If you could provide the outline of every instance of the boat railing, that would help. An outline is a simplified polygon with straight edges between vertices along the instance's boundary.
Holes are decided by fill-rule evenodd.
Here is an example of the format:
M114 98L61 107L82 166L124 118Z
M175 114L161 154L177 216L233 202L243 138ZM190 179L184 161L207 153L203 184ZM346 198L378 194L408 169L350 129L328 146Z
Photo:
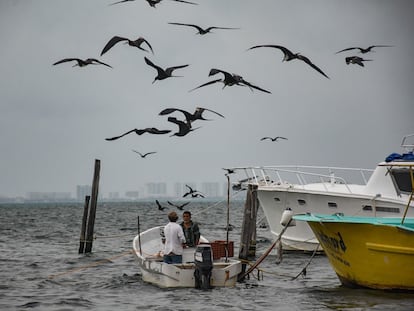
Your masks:
M305 187L304 186L310 183L320 183L324 186L326 191L329 191L328 186L330 184L342 184L351 193L350 183L355 184L366 185L370 175L371 175L374 169L352 168L318 166L297 166L260 166L240 167L232 168L236 173L241 174L244 178L233 184L237 184L241 186L249 184L256 184L260 186L268 186L286 184L293 184Z

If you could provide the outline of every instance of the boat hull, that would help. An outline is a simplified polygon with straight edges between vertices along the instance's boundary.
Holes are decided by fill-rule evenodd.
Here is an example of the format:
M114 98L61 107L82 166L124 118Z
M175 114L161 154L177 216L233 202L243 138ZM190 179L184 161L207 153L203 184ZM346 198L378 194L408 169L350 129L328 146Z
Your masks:
M185 248L183 255L183 263L179 264L168 264L163 262L162 252L163 246L161 233L163 226L155 227L143 232L133 240L133 252L141 271L143 281L147 282L162 288L192 287L196 287L196 279L194 274L196 267L194 257L196 248ZM213 267L211 272L210 287L230 287L236 284L238 276L241 271L242 267L241 261L230 258L221 258L213 261ZM209 242L203 238L199 239L203 242Z
M330 185L330 191L318 191L300 188L293 185L287 186L258 186L258 199L269 225L271 233L277 238L283 227L280 223L283 213L287 208L292 210L293 214L311 213L318 214L327 214L342 213L346 215L355 215L367 217L377 216L378 217L402 217L405 206L400 203L382 200L378 200L374 203L372 199L373 195L351 194L339 191L342 185ZM303 222L297 222L295 226L288 229L283 235L281 239L284 248L290 250L311 251L322 250L316 237L308 225ZM377 211L374 205L379 206ZM364 209L364 207L372 207L369 209Z
M361 287L388 290L414 290L414 219L410 218L405 221L404 226L400 226L401 218L372 218L320 215L300 215L293 218L308 224L321 244L327 256L332 267L343 285L349 287Z

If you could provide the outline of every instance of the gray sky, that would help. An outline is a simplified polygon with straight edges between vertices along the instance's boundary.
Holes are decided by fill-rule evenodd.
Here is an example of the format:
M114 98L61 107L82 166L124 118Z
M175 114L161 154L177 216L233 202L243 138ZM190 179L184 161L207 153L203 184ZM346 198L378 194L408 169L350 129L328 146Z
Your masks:
M193 0L200 5L191 5L165 0L154 9L143 0L110 6L111 0L1 0L0 5L0 147L0 196L19 196L34 191L74 192L77 184L92 184L94 160L101 159L100 192L138 190L146 182L176 182L226 181L222 167L287 164L322 165L372 168L392 152L399 152L402 135L414 133L414 73L413 0L367 0L363 1L321 0ZM171 137L167 135L131 134L111 143L104 139L134 128L156 127L176 131L176 126L157 114L164 108L175 107L193 111L198 105L224 114L225 119L206 113L214 121L193 123L201 128L184 137ZM207 76L212 67L242 75L248 81L272 92L268 94L237 86L222 88L222 84L214 84L189 93L189 89L216 78ZM283 56L281 50L265 48L246 51L249 47L260 44L278 44L307 56L328 75L328 80L302 61L282 62ZM133 39L143 35L154 48L154 55L119 43L100 58L100 51L114 34ZM152 83L157 72L144 63L144 55L162 67L190 64L174 73L182 76ZM102 66L72 67L72 62L53 66L54 62L67 57L85 58L93 57L112 65L113 69ZM217 30L205 36L196 35L194 28L171 25L167 22L193 23L202 26L238 27L238 30ZM338 50L356 46L365 47L378 44L394 46L378 48L373 53L359 55L357 50L336 54ZM373 60L364 67L345 64L345 56L358 55ZM158 152L141 160L131 149ZM261 136L286 136L288 141L260 141Z

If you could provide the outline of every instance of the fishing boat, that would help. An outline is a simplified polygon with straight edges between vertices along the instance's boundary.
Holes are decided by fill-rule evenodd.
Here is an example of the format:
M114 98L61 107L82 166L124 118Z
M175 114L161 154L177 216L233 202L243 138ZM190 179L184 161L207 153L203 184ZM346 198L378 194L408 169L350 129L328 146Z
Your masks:
M329 260L330 264L336 273L341 283L347 287L360 287L387 290L414 290L414 218L391 218L344 216L340 214L331 215L308 214L304 215L294 215L293 220L302 221L308 224L321 244Z
M236 284L238 276L241 271L242 267L241 261L233 258L233 241L218 241L209 242L205 237L201 236L200 243L197 247L184 248L183 259L181 264L168 264L163 262L163 246L164 226L158 226L149 229L137 235L133 241L133 252L136 258L141 271L143 281L147 282L162 288L168 288L189 287L203 289L208 289L214 287L230 287Z
M410 193L409 169L394 164L414 161L414 134L404 136L401 145L403 149L403 154L392 153L373 170L369 169L311 166L276 166L238 167L232 169L245 175L245 184L252 184L257 186L257 197L272 234L277 238L283 229L281 222L284 211L290 211L294 214L310 213L315 214L326 214L341 213L348 215L366 217L402 217L408 197ZM322 250L317 239L311 229L305 222L300 222L288 229L281 239L284 249L293 250L309 251ZM412 202L408 209L408 217L414 217L414 205ZM237 190L244 186L239 183L233 183Z

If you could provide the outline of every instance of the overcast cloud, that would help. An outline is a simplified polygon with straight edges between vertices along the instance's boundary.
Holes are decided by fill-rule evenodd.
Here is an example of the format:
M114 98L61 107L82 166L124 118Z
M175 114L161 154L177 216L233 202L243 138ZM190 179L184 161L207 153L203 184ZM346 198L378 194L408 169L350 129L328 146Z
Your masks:
M304 164L372 168L392 152L399 152L402 136L414 132L414 73L413 0L367 0L363 1L319 0L193 0L200 5L192 5L166 0L153 9L143 0L109 6L112 0L31 0L1 0L0 5L0 132L0 196L23 196L28 192L74 192L77 184L92 184L94 160L101 159L101 192L139 190L148 182L177 182L226 181L222 168L249 165ZM225 119L206 113L213 121L198 121L193 125L200 128L184 137L172 137L168 135L132 134L115 141L105 141L106 137L115 136L134 128L156 127L176 131L176 126L157 114L164 108L175 107L191 111L199 106L212 109L224 115ZM210 68L217 68L242 75L246 80L272 92L268 94L235 86L222 88L222 84L214 84L188 93L192 88L217 77L207 77ZM259 44L278 44L307 56L331 78L326 78L301 61L282 62L283 56L281 50L265 48L246 51L249 47ZM119 43L100 58L100 51L114 34L134 39L143 35L154 48L154 55ZM157 72L144 63L144 55L162 67L190 64L187 68L177 70L175 74L184 76L151 83ZM72 62L53 66L54 62L67 57L96 58L111 65L113 69L102 66L72 67ZM196 35L194 28L171 25L167 22L241 28L236 30L217 30L205 36ZM378 44L394 46L374 49L373 53L359 54L357 50L336 54L338 50L355 46L365 47ZM363 67L345 64L345 56L356 55L372 60ZM260 141L261 136L287 136L287 141ZM131 149L143 152L158 151L154 155L141 159Z

